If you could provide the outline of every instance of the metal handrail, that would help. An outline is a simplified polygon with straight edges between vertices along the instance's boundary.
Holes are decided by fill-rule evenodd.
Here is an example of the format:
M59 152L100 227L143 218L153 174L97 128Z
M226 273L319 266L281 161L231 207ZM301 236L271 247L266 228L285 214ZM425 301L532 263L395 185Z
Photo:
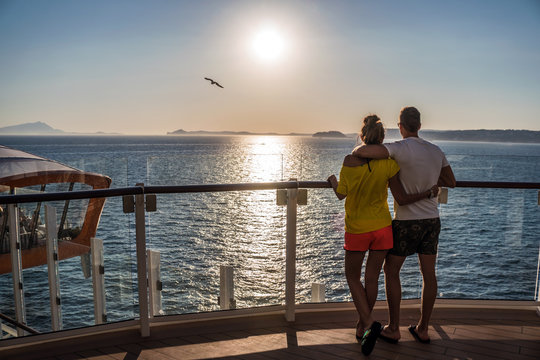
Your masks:
M536 182L498 182L488 181L490 182L484 181L456 181L456 187L484 188L502 188L525 189L540 189L540 183Z
M280 189L309 188L331 188L330 184L326 181L283 181L279 182L243 183L219 184L181 185L153 186L140 186L106 189L65 192L57 192L33 194L10 195L0 196L0 203L4 204L27 203L43 201L51 201L81 199L113 197L127 195L150 194L181 193L212 192L239 191L267 190ZM456 187L463 188L501 188L524 189L540 189L540 182L510 182L476 181L456 181Z

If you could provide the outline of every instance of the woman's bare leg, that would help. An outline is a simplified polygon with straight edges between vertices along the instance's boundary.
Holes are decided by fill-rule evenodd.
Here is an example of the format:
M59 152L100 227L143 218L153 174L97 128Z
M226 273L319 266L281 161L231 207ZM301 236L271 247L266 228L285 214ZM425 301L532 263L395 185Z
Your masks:
M372 311L377 298L378 292L378 282L382 266L386 257L388 250L370 250L366 264L364 286L366 291L367 303L369 308L370 314Z
M359 317L360 326L358 331L362 331L362 330L370 327L373 321L367 299L366 291L361 281L362 264L366 252L358 251L346 251L345 258L345 272L350 291ZM362 333L357 333L358 336L362 336Z

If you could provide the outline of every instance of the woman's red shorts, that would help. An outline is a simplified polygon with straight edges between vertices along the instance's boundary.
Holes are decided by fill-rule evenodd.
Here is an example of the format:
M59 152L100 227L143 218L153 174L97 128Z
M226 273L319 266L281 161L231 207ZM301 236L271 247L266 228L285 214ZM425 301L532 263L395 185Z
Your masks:
M377 250L387 250L393 248L393 243L392 226L390 225L381 229L365 233L357 234L352 234L345 231L345 242L344 249L350 251L358 251Z

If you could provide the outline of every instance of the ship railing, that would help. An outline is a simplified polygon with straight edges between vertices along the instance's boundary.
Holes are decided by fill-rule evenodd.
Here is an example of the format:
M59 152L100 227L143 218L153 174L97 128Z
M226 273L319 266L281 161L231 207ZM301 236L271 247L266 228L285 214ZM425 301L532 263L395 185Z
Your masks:
M237 314L248 314L253 310L258 313L282 311L287 321L294 321L296 309L299 305L296 300L296 277L297 205L307 202L307 189L318 189L331 188L327 181L298 181L292 178L290 181L255 183L161 186L146 186L142 184L131 187L83 191L14 195L8 195L0 197L0 203L8 206L9 211L14 212L18 204L27 203L81 199L122 197L124 213L134 212L138 295L136 295L139 319L103 324L109 329L124 327L138 327L141 335L145 337L149 336L152 323L179 321L183 319L192 319L198 315L204 319L213 318L214 313L191 314L182 318L171 316L157 316L152 303L157 298L151 293L161 286L155 278L151 268L151 254L147 251L146 230L146 213L156 210L156 194L204 193L273 190L277 190L277 204L286 206L285 288L284 305L265 308L235 310ZM34 335L37 331L27 326L25 320L24 299L20 258L13 257L17 251L12 248L12 272L16 320L3 316L2 319L16 326L18 335ZM540 182L496 182L458 181L456 187L461 188L477 188L492 189L496 188L513 189L540 189ZM53 332L44 335L49 339L66 336L66 331L70 331L73 336L92 333L94 331L104 331L103 327L90 326L81 329L65 330L61 334L53 327ZM534 300L535 306L539 304L540 293L539 280L540 250ZM6 344L17 344L30 336L26 336L22 338L1 340ZM102 324L107 321L105 316L98 320L101 311L96 309L96 324ZM445 191L441 191L441 201L445 201ZM49 286L54 288L54 279L49 279ZM224 308L231 308L232 299L224 299L231 300ZM99 301L94 299L95 308L99 308ZM227 277L227 269L223 269L222 274ZM540 191L537 198L540 205ZM225 288L223 295L228 296ZM60 300L56 303L60 307Z

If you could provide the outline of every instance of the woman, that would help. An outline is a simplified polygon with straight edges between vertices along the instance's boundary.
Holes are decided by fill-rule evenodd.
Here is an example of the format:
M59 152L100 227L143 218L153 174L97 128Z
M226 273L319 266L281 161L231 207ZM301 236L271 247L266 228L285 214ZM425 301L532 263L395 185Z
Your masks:
M439 189L436 185L422 193L409 195L405 193L398 177L399 167L393 159L371 160L348 155L344 159L338 182L334 174L327 178L339 200L346 198L345 207L345 273L352 297L359 316L356 332L356 339L362 343L362 351L366 356L372 351L377 338L381 331L381 324L373 320L371 313L377 297L378 289L378 280L381 268L387 253L393 246L391 219L387 201L387 187L390 186L394 198L399 205L406 205L419 200L437 195ZM369 115L364 118L360 138L366 144L381 144L384 139L384 128L378 116L374 115ZM369 253L366 264L365 287L360 280L363 260L368 249Z

